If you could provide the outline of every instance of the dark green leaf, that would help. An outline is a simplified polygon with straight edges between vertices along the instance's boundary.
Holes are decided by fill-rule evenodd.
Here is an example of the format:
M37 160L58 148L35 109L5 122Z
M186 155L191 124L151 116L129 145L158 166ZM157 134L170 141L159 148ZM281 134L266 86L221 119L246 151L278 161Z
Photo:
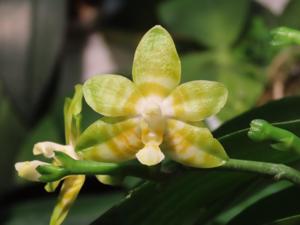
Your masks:
M269 196L261 200L249 207L230 222L228 225L241 225L239 224L247 225L251 225L255 224L259 225L269 223L275 220L279 220L279 219L287 217L292 216L299 213L300 207L299 202L295 199L299 199L300 196L299 187L293 187L289 188ZM300 222L299 218L293 218L293 220L291 218L291 222L294 220L294 223L290 224L300 224L295 222L296 221ZM288 224L290 223L280 223L270 223L273 224Z
M300 215L294 215L296 216L292 216L287 218L280 219L266 225L299 225L300 223Z
M11 225L22 225L26 224L35 225L41 225L48 224L50 220L51 213L55 204L56 196L52 195L52 197L29 200L17 203L11 208L9 208L9 213L6 219L2 218L1 222L6 221L0 224ZM123 196L123 194L119 192L114 193L99 195L92 194L88 195L81 195L76 201L74 205L70 211L64 225L85 225L90 223L96 218L103 213L109 208L120 200Z
M228 133L234 132L235 130L239 130L247 128L252 120L258 118L267 120L274 123L276 122L280 122L288 120L294 120L299 119L300 111L300 97L288 97L283 99L275 101L270 102L262 106L246 112L238 117L224 123L219 129L215 131L215 135L218 137L222 136Z

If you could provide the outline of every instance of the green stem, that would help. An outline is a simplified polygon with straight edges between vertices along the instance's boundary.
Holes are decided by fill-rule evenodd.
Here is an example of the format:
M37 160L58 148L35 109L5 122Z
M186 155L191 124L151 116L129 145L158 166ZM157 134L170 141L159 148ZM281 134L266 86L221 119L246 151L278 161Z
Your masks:
M273 163L263 162L244 160L234 159L230 159L220 168L224 168L239 171L244 171L273 176L276 180L285 179L283 180L288 180L296 184L300 185L300 171L299 171L288 166L283 164L279 164Z
M133 176L147 179L160 181L170 177L173 174L162 171L160 167L150 167L142 165L138 163L128 163L124 164L106 163L83 160L75 160L71 158L63 153L56 153L56 157L64 164L60 167L52 166L41 166L37 169L41 174L40 181L45 182L49 182L57 180L69 175L98 175L129 176ZM277 180L283 179L288 180L296 184L300 185L300 172L286 165L273 163L253 161L234 159L229 159L224 165L215 169L228 169L238 171L244 171L267 175L273 176Z
M51 165L40 166L36 169L42 176L38 179L43 182L50 182L58 180L66 176L73 175L102 175L133 176L151 180L156 180L160 181L168 178L170 174L161 171L159 167L149 167L142 165L138 163L131 163L133 162L119 164L117 163L109 163L99 162L87 160L75 160L65 154L61 152L56 152L55 156L63 165L59 167Z

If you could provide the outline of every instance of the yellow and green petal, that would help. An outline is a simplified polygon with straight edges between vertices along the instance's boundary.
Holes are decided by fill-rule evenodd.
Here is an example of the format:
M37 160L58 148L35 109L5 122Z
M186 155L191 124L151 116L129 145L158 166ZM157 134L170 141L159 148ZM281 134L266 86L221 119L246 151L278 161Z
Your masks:
M101 114L105 116L110 116L114 117L121 116L132 116L137 114L136 107L137 102L141 100L142 96L140 92L134 83L128 79L122 76L118 75L99 75L93 77L85 82L83 87L83 91L84 97L87 103L92 109Z
M181 71L181 66L179 58L173 41L170 35L162 26L156 26L151 29L144 35L137 48L135 54L133 64L133 79L140 89L145 96L153 95L166 96L180 83Z
M214 139L210 131L206 128L200 127L196 127L188 124L184 122L172 119L168 119L167 124L167 130L165 135L164 144L164 152L173 160L185 165L193 167L202 168L208 168L217 167L222 165L229 159L224 149L218 140Z
M123 176L119 176L103 175L96 175L97 180L103 184L114 186L116 186L121 185L124 179L124 177Z
M105 162L121 162L133 159L138 150L142 148L143 144L141 141L141 131L139 125L140 118L133 118L118 122L107 122L107 120L103 119L98 120L91 125L83 132L78 141L76 146L76 150L79 155L84 159Z
M70 208L76 199L83 185L85 180L85 176L83 175L77 175L73 176L70 176L65 179L62 186L58 199L58 201L53 211L50 222L50 225L58 225L62 224L68 213Z
M219 112L225 104L227 100L228 91L224 85L218 82L201 80L197 81L193 81L185 83L177 87L164 101L162 106L163 114L167 116L186 121L200 121L206 118Z
M66 98L64 106L64 116L65 134L66 144L69 144L74 145L76 140L80 134L80 122L81 118L80 114L82 109L82 99L83 95L82 90L82 85L76 85L75 88L75 92L73 98Z

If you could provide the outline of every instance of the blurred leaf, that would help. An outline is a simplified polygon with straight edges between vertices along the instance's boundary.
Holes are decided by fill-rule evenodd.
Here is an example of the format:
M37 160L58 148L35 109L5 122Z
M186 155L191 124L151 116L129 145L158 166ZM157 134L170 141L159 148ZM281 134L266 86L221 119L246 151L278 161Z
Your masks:
M60 131L56 125L55 121L50 117L47 117L40 121L40 122L33 130L28 133L23 144L22 145L20 150L17 156L16 161L20 161L33 160L35 157L32 152L34 144L38 142L46 141L50 141L59 143L64 144L63 135L62 136L63 131Z
M290 0L290 1L287 6L283 13L279 19L279 25L282 26L288 26L297 29L297 28L300 29L299 12L300 14L300 1L298 0Z
M163 3L162 4L159 9L159 14L162 21L168 25L171 31L178 33L198 41L210 47L222 47L232 45L233 43L238 37L242 29L246 19L249 7L250 0L239 0L241 1L229 0L225 1L221 0L203 0L199 1L195 0L170 0Z
M113 193L107 193L96 195L92 194L88 195L81 195L77 200L71 210L64 224L65 225L85 225L90 223L103 213L113 205L117 203L123 196L123 194L119 192ZM9 213L5 221L0 224L11 225L22 225L26 224L35 225L44 225L49 223L50 217L56 199L53 195L51 198L44 198L36 199L28 201L23 201L16 204L11 208L9 208Z
M270 29L267 25L266 21L260 16L256 16L252 18L249 24L249 28L245 31L245 33L243 37L234 50L238 54L242 56L249 62L253 63L258 66L267 66L270 62L276 50L270 46L271 37L270 33Z
M280 219L273 222L266 224L269 225L299 225L300 223L300 215L294 215L296 216L292 216L287 218Z
M207 225L218 224L226 224L233 218L239 214L247 208L262 199L273 194L288 188L294 185L286 181L282 181L270 184L266 181L258 180L257 182L253 182L247 187L243 188L237 197L231 200L231 202L228 207L227 207L218 215L213 218Z
M14 172L13 163L15 155L19 149L20 146L25 136L26 129L24 127L18 120L9 103L7 100L6 96L3 95L1 87L0 88L0 146L0 176L3 181L0 185L0 192L9 187L11 183Z
M257 175L235 172L200 170L202 171L183 174L160 184L152 183L148 183L133 191L132 194L121 203L108 211L93 224L98 225L136 224L143 225L149 224L180 225L185 225L192 224L196 221L200 224L205 224L211 215L210 212L216 207L215 203L222 200L226 197L230 199L236 198L239 194L243 187L247 187L253 182ZM286 163L298 160L298 156L272 150L267 143L254 143L247 138L247 130L240 130L219 138L231 158L238 158ZM300 133L300 120L290 122L282 123L279 125L296 133ZM272 107L265 107L265 119L275 111ZM286 115L282 115L281 120L289 119ZM235 124L233 119L231 123L234 128ZM142 203L142 207L135 207ZM248 117L246 114L241 117ZM289 108L292 111L293 106ZM300 100L298 98L298 105Z
M0 19L2 28L0 34L0 55L1 75L8 93L18 109L26 119L33 119L39 103L45 95L52 75L53 75L59 54L64 34L66 6L66 1L38 0L27 0L23 1L13 0L5 0L0 2Z
M260 76L259 69L247 64L234 59L233 56L225 52L213 52L209 51L204 53L196 53L188 54L182 57L183 80L187 81L203 79L204 80L215 80L221 82L228 88L229 94L228 101L218 116L222 119L225 120L243 112L251 107L255 104L263 89L263 82L258 77Z
M272 31L272 40L271 44L274 46L280 46L291 45L295 44L300 45L300 31L286 27L279 27L273 30Z

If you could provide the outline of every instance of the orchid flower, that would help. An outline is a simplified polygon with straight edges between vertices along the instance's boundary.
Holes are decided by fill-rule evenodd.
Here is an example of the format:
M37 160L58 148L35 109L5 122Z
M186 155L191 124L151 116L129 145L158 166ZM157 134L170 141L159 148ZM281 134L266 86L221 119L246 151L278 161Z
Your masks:
M34 145L33 152L34 155L42 155L45 157L53 160L52 164L36 160L24 162L19 162L15 164L15 167L18 172L19 176L32 181L41 181L42 175L39 171L39 166L49 166L51 165L60 166L61 162L55 156L55 152L62 152L67 155L76 160L80 159L80 156L75 152L74 147L80 133L80 118L82 99L82 88L80 84L75 87L75 93L72 99L67 98L65 102L64 111L66 145L63 145L51 142L41 142ZM63 178L63 182L58 200L51 217L50 225L57 225L61 224L67 215L70 208L77 196L85 180L85 175L71 175ZM60 180L46 184L45 189L48 191L54 191L59 184Z
M209 130L203 125L197 126L193 125L220 111L227 99L227 90L221 83L201 80L189 82L179 85L181 76L181 64L173 40L167 31L160 26L155 26L146 33L140 42L135 53L132 72L133 82L122 75L97 75L86 81L83 86L83 94L88 106L105 117L94 123L84 131L78 140L75 151L84 159L106 162L121 162L136 158L142 164L149 166L158 164L167 156L173 160L188 166L200 168L216 167L224 164L228 158L221 144L214 138Z
M227 161L228 157L222 146L212 135L202 122L206 118L219 112L227 100L227 90L221 83L210 81L192 81L180 85L181 69L180 61L173 41L168 32L160 26L155 26L146 33L139 44L135 53L133 65L133 82L123 76L110 74L95 76L85 82L83 86L76 86L74 97L66 100L64 111L66 145L49 142L37 143L33 149L34 156L41 154L45 157L52 159L52 164L36 160L16 163L15 167L21 177L34 181L54 181L46 185L46 190L53 191L63 179L63 183L58 201L51 218L50 225L58 225L62 223L79 192L85 180L85 174L94 174L85 170L90 167L93 172L99 161L102 168L116 168L117 163L135 159L146 166L152 166L160 163L166 156L184 165L200 168L207 168L221 166ZM82 96L91 108L104 116L92 124L81 134L80 127ZM118 177L109 177L108 169L103 169L97 177L102 183L115 183ZM74 173L64 173L65 162L71 162L73 167L83 166Z

